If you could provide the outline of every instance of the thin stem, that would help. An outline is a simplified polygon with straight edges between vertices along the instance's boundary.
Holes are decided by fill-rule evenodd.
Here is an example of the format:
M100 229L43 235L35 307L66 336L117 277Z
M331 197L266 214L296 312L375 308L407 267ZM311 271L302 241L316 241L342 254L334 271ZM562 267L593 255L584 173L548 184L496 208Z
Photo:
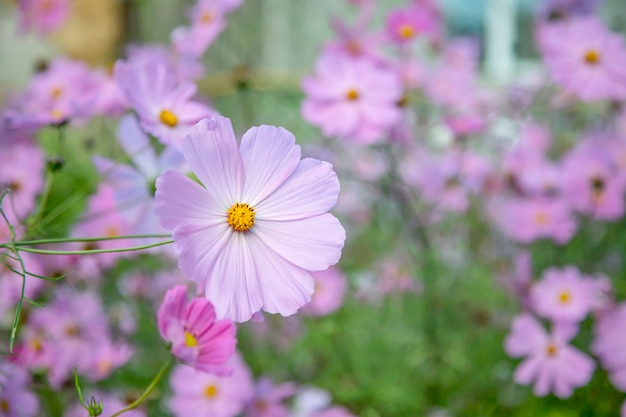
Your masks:
M116 417L139 406L140 404L144 402L158 384L163 376L174 361L174 357L170 356L168 360L162 367L154 378L140 397L123 409L110 416L111 417Z
M37 249L21 247L18 248L19 251L48 255L87 255L105 253L111 253L126 252L142 250L165 245L169 244L174 242L174 240L167 240L169 241L160 242L148 245L130 247L113 249L82 250L70 251L61 251ZM4 245L0 245L0 247L7 247Z
M65 238L41 239L37 240L22 241L14 242L15 246L26 246L42 244L68 243L73 242L93 242L110 240L129 239L158 238L168 238L172 236L169 234L147 234L145 235L129 235L106 237L87 237L83 238L79 237Z

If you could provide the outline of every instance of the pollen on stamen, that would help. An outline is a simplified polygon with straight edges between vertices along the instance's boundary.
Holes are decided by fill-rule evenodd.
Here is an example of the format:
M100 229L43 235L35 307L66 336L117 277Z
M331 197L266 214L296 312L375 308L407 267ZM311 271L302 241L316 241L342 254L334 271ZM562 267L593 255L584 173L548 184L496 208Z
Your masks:
M184 343L186 347L196 347L197 345L197 339L194 335L187 331L185 331L185 341Z
M358 99L359 98L359 94L357 90L353 89L349 89L346 94L346 98L351 101L354 101Z
M211 12L207 11L205 11L205 12L201 14L201 16L200 20L202 24L206 25L210 24L213 20L213 15Z
M569 292L568 291L564 291L559 294L559 302L562 304L567 304L570 302L571 298L571 296Z
M549 356L555 356L557 353L557 348L555 344L553 343L549 343L546 348L546 352L548 355Z
M601 57L599 52L593 49L587 51L584 57L585 61L589 64L594 65L600 62Z
M415 34L415 29L411 26L407 24L403 24L405 25L401 25L398 29L399 36L404 39L411 39Z
M210 399L215 397L217 394L218 389L217 388L215 385L208 385L205 389L205 393L206 397L210 398Z
M167 125L169 127L176 127L178 124L178 119L176 115L170 111L168 110L162 110L159 115L159 118L163 124Z
M252 228L254 224L255 214L255 209L246 203L235 203L227 212L227 223L232 227L234 231L241 232L245 232Z

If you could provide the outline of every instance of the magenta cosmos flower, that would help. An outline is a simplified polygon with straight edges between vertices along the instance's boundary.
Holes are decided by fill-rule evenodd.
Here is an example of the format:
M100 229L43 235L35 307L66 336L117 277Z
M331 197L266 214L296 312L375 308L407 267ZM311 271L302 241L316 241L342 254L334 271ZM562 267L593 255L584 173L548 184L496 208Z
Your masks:
M592 359L567 343L574 337L571 326L556 326L552 335L548 334L539 322L533 317L527 314L519 315L514 321L511 332L505 342L505 348L508 354L513 357L527 357L519 366L514 373L515 382L525 385L535 382L533 393L538 396L544 396L551 392L560 398L568 398L572 393L574 388L586 385L592 377L595 365Z
M262 309L270 313L291 314L310 301L314 286L310 271L324 270L339 260L345 239L345 231L337 219L327 212L336 204L340 184L331 164L313 159L301 159L300 147L295 144L295 136L283 128L270 126L253 127L245 133L238 148L230 119L218 116L200 121L183 141L182 151L187 162L202 184L198 184L179 172L170 170L156 180L155 211L163 226L173 231L175 249L180 255L179 266L189 278L206 284L206 296L214 304L218 317L226 317L239 322L248 320L256 312Z
M327 54L320 57L315 64L315 77L305 77L302 82L302 87L307 97L302 104L301 112L305 120L321 128L324 136L345 138L362 143L372 143L382 138L390 129L398 124L402 117L402 110L399 104L404 90L399 75L393 70L375 64L364 58L354 58L340 54Z
M178 285L166 292L165 298L157 313L159 330L162 337L171 344L171 352L178 358L199 371L217 373L226 373L225 362L232 357L235 351L236 340L235 336L236 330L234 325L228 320L216 320L214 308L208 300L201 298L196 298L187 304L187 286Z

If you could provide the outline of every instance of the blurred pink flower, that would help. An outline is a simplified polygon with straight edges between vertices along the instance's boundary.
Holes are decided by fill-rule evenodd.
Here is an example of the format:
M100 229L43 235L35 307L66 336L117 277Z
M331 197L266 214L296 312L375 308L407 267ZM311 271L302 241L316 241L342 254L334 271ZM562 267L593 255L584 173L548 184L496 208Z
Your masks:
M274 385L270 379L266 377L260 377L255 387L254 395L250 400L246 408L245 417L289 417L291 414L289 409L283 402L288 398L295 394L297 388L295 383L288 382L278 385Z
M594 330L595 338L592 345L592 351L598 357L601 364L608 372L612 384L621 391L626 392L626 340L624 336L626 333L626 303L621 303L612 311L600 317L596 322Z
M421 6L416 3L408 8L392 10L387 17L386 26L386 30L387 34L392 41L401 44L408 42L420 37L425 37L433 40L439 36L441 23L438 17L431 8Z
M513 240L523 243L530 243L536 240L544 238L550 239L559 244L563 244L570 240L577 230L577 224L568 205L560 199L541 198L531 199L516 198L507 200L495 200L491 202L488 210L493 221L504 234Z
M621 35L610 32L597 16L575 18L559 23L548 25L541 30L539 37L539 49L554 81L560 85L568 92L575 95L583 101L591 101L607 99L620 100L626 98L626 68L623 64L626 60L626 47Z
M340 406L332 406L322 411L313 412L309 417L356 417L345 408Z
M236 355L227 363L233 370L232 376L218 376L197 371L188 366L178 365L174 368L170 376L170 385L174 396L168 401L168 406L175 417L234 417L243 411L246 405L253 398L254 392L252 377L250 372L240 355Z
M61 26L65 21L70 13L70 0L18 0L19 22L19 27L20 31L25 31L36 30L41 34L45 34Z
M595 294L596 290L593 280L583 275L573 266L568 266L561 268L551 268L545 271L540 279L531 289L532 304L537 314L554 322L564 322L577 323L583 320L591 310L596 300Z
M195 298L188 304L187 299L187 286L176 286L167 292L157 314L159 331L164 340L171 344L170 350L172 354L188 365L200 371L223 374L230 372L224 365L234 354L237 341L235 337L236 329L232 322L226 319L216 320L214 308L210 302L203 298Z
M611 150L604 140L597 138L590 138L578 143L575 148L563 157L563 167L564 171L563 186L564 195L576 210L582 213L590 215L594 218L608 221L616 220L622 216L625 210L624 199L626 192L626 177L620 175L615 164Z
M32 417L40 415L39 397L29 390L30 377L28 372L15 364L4 361L0 361L0 416L5 417Z
M25 141L20 141L5 145L0 143L0 195L10 188L10 193L6 195L2 203L2 208L9 220L14 226L32 212L35 207L36 197L43 187L44 171L44 155L36 144Z
M511 332L505 341L505 350L512 357L525 357L514 373L515 382L524 385L535 383L533 391L536 396L544 396L552 392L559 398L568 398L572 393L574 388L581 387L588 383L596 366L592 359L575 348L567 344L575 334L570 326L565 327L555 326L550 336L538 321L530 315L522 314L513 321Z
M21 297L23 280L21 276L14 272L14 270L21 272L21 266L19 262L11 258L0 252L0 322L2 322L8 312L13 318L14 310ZM30 299L35 299L39 294L45 285L45 281L39 278L26 275L25 284L24 296ZM44 273L42 265L37 257L25 252L19 252L27 272L42 276Z
M399 75L395 71L379 66L364 58L353 58L340 54L326 54L319 57L315 66L315 75L303 78L302 85L306 97L302 104L301 111L305 120L321 128L324 135L331 137L337 137L367 144L378 141L401 120L402 111L398 104L402 98L403 88Z
M344 296L347 286L347 280L339 268L335 267L331 267L326 270L313 272L311 274L313 278L315 289L310 303L305 306L300 312L312 316L322 316L327 315L335 311L342 305Z
M81 368L81 373L85 375L92 382L99 381L106 378L116 369L126 364L133 354L133 349L128 345L124 343L116 343L109 339L104 339L93 346L93 351Z
M310 300L314 283L309 271L325 270L339 260L345 239L345 231L337 219L327 212L336 202L340 184L330 164L312 159L300 160L300 148L295 143L295 138L288 130L271 126L252 127L244 135L238 150L231 122L226 118L217 116L197 123L183 142L183 153L192 170L204 186L173 170L169 170L157 180L155 211L163 226L173 231L174 247L180 255L179 266L189 278L199 282L206 280L206 297L214 304L218 317L226 317L238 322L246 321L260 309L285 316L293 314Z
M165 145L172 145L180 149L182 140L192 126L203 118L213 115L215 111L208 106L192 99L197 90L196 84L188 80L179 81L170 71L167 62L156 62L154 66L147 68L133 60L127 62L119 60L115 63L114 72L115 79L125 93L131 107L139 116L141 127L156 137Z

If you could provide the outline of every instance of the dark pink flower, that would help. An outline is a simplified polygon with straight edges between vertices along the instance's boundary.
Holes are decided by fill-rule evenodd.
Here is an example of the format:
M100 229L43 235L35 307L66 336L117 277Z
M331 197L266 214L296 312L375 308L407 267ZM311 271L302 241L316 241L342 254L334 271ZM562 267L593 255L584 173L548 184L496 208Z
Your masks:
M212 304L205 298L196 298L187 303L187 286L177 286L166 292L164 300L157 313L159 330L162 337L171 345L170 349L173 355L199 371L223 374L229 371L223 366L233 355L235 351L236 341L235 335L236 329L232 322L226 319L216 320L215 312Z

